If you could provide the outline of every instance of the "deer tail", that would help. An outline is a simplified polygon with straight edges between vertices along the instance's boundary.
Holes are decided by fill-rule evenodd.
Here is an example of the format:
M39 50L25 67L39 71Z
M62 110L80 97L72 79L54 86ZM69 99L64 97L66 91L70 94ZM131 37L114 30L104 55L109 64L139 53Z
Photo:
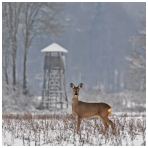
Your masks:
M112 115L112 108L109 108L108 111L108 113Z

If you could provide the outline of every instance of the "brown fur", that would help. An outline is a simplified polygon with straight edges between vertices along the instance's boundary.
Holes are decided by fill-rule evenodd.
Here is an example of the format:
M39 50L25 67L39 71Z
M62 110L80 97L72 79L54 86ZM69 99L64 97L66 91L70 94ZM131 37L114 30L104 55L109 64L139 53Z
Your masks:
M114 125L112 121L108 119L109 114L111 114L112 110L112 109L108 104L104 103L91 103L83 102L78 100L79 93L80 87L81 89L83 85L82 83L77 87L76 87L71 83L70 85L73 90L72 103L72 113L74 114L78 121L77 124L77 133L78 133L80 126L80 125L82 118L89 118L96 117L100 117L101 120L104 125L105 129L105 132L108 128L108 124L110 124L112 128L112 133L115 134L115 130Z

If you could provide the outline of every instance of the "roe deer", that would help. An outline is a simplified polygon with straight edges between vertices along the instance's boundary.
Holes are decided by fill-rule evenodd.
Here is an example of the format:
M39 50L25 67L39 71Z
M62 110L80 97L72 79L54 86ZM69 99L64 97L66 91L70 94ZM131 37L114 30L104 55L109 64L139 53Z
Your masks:
M82 88L83 84L81 83L77 86L79 87L75 87L73 83L71 83L70 86L71 87L73 91L72 102L72 112L75 116L77 119L77 135L80 128L80 125L82 118L101 117L100 118L103 123L105 128L105 132L106 132L108 128L108 124L110 124L112 128L112 134L115 135L115 129L114 125L112 121L108 119L109 114L111 114L112 110L112 109L108 104L104 103L91 103L83 102L78 100L79 92L80 88Z

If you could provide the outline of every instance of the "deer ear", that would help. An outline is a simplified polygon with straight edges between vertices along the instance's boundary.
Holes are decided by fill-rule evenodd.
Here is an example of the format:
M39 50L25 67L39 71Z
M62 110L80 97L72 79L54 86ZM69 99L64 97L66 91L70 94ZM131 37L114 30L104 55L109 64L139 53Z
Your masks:
M81 88L82 88L83 84L84 83L80 83L78 87Z
M74 88L75 87L73 83L71 83L70 86L72 88Z

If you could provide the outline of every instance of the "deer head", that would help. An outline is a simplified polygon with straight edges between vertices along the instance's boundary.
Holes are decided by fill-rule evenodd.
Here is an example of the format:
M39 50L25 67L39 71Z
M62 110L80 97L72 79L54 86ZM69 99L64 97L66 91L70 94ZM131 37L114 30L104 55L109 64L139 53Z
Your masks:
M71 87L73 91L73 95L76 96L80 95L79 94L79 90L82 88L83 84L84 83L80 83L76 88L75 85L72 83L71 82L70 87Z

